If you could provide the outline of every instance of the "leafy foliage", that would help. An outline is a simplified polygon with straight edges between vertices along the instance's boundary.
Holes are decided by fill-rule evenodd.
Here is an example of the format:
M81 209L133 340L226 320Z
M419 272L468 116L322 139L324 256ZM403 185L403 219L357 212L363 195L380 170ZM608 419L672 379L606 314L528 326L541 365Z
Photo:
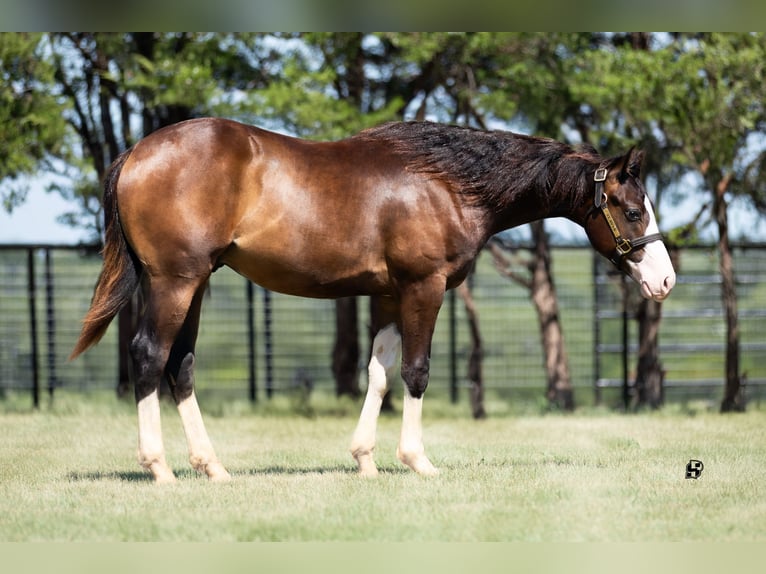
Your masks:
M54 92L50 91L54 70L44 56L45 49L41 35L2 33L0 37L0 181L4 184L0 188L0 199L4 208L9 211L25 199L27 188L23 181L24 176L35 175L50 157L64 153L65 137L65 124L62 117L62 110L65 106Z

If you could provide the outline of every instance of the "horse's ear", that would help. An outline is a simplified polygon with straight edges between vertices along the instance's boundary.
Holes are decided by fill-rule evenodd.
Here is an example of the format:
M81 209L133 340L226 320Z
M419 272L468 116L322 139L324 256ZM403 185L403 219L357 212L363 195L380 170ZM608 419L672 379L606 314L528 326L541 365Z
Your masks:
M635 178L639 178L644 156L643 150L637 150L632 146L626 155L620 175L620 179L623 180L629 176Z
M641 175L641 167L644 162L644 150L637 150L636 148L632 147L628 153L628 158L625 162L626 167L629 175L638 179Z

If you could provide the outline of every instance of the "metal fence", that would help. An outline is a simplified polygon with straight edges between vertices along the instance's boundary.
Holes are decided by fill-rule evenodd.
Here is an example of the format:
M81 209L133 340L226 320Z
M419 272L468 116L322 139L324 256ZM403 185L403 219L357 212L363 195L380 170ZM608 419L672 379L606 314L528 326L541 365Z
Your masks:
M726 326L722 309L718 252L716 246L695 246L683 250L678 256L678 280L672 294L662 305L662 321L659 334L660 358L665 374L664 386L667 393L685 396L694 394L719 397L722 392L725 357ZM614 274L603 259L595 258L594 291L599 304L594 311L594 327L598 332L594 348L595 384L597 390L621 388L625 383L624 374L627 359L628 385L633 381L638 349L638 326L634 319L640 297L635 286L623 291L622 277ZM766 382L766 268L766 245L742 245L734 248L734 260L737 288L740 341L740 366L746 393L750 398L760 399Z
M0 394L6 389L25 389L38 394L63 388L80 391L116 388L118 367L116 320L99 345L71 363L67 361L89 303L101 262L94 246L37 246L0 246ZM271 293L251 284L225 267L214 274L209 294L204 302L197 351L197 387L201 393L222 393L232 397L265 398L268 392L282 392L307 379L317 388L333 389L334 381L330 367L335 325L334 301L305 299ZM590 401L596 389L609 402L609 391L623 384L623 345L627 345L629 380L635 363L637 328L632 318L630 297L625 300L619 276L610 275L601 258L585 247L557 247L553 249L553 266L567 350L578 403ZM660 347L668 387L720 397L723 389L724 327L718 285L716 249L705 247L683 251L677 288L663 307ZM498 275L487 253L481 255L472 283L484 344L484 375L486 388L508 393L536 388L542 397L545 377L537 317L525 289ZM766 380L766 326L766 248L743 247L736 250L735 260L738 282L743 371L756 394ZM429 393L460 391L463 386L470 349L469 329L462 301L450 293L440 315L433 342ZM369 314L363 297L359 306L360 333L364 333ZM364 355L359 366L364 380ZM625 329L629 340L621 340Z

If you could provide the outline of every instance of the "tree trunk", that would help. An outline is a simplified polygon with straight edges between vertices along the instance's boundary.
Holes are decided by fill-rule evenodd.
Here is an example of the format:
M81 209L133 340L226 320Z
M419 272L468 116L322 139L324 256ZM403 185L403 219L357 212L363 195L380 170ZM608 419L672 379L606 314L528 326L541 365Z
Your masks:
M538 314L547 380L547 390L546 395L550 403L564 410L570 411L574 409L574 401L571 377L559 315L557 296L550 268L551 262L548 238L544 228L544 221L532 222L531 226L535 250L534 259L530 264L532 275L531 297Z
M639 332L639 346L635 385L636 391L633 408L648 406L653 409L659 409L664 403L664 395L665 371L660 360L659 347L659 333L662 316L662 303L638 297L639 301L636 316ZM669 248L672 265L678 274L680 268L680 253L679 249Z
M345 297L337 300L335 306L336 328L336 334L332 358L332 369L336 383L336 396L346 395L355 398L360 397L359 380L359 364L360 352L358 322L358 306L356 297Z
M544 223L542 220L530 224L535 247L531 259L525 263L530 276L513 270L513 265L504 255L498 241L490 241L488 247L493 256L496 269L502 274L528 290L538 316L546 377L546 396L551 405L569 411L574 410L574 399L568 360L560 321L556 290L551 273L550 249Z
M635 383L636 389L634 407L647 405L653 409L657 409L661 407L664 401L664 380L665 372L659 359L659 351L658 347L661 318L662 303L642 298L638 308L637 316L639 332L639 347L636 379Z
M721 296L726 322L725 390L720 412L727 412L736 411L741 412L745 410L745 400L742 392L739 368L739 332L736 287L731 247L729 242L727 204L725 198L725 194L730 180L728 176L720 179L715 189L713 209L719 232L719 264L721 276Z
M456 289L463 301L468 319L471 339L471 350L468 363L467 376L471 384L470 399L472 414L475 419L481 419L486 418L486 412L484 406L484 392L482 364L483 360L483 348L480 331L478 314L467 279Z

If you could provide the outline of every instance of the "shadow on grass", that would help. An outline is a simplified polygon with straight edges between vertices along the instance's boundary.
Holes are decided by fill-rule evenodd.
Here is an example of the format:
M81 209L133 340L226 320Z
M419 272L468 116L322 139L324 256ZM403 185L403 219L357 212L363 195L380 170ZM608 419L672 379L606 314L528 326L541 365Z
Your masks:
M320 475L327 474L335 474L355 476L359 473L356 467L346 465L342 465L321 467L289 467L278 465L266 467L232 471L233 476L266 476L283 475L290 476L316 474ZM381 475L394 475L405 474L411 471L403 467L383 467L378 469Z
M115 480L125 482L151 482L154 478L147 472L138 470L136 471L123 471L101 472L97 471L81 472L70 472L68 477L71 482L111 481Z
M71 482L108 481L117 481L133 483L153 483L154 479L148 471L143 471L139 469L130 471L93 471L81 472L77 471L69 473L68 477ZM190 468L172 471L178 480L188 480L197 478L205 480L205 476Z
M288 476L336 474L352 476L357 475L357 469L353 467L340 465L323 467L290 467L278 465L259 468L241 469L229 469L233 478L244 477L273 476L283 475ZM70 482L117 481L133 483L153 483L153 477L149 472L138 470L133 471L103 471L71 472L68 476ZM192 469L173 470L177 480L205 479L204 475ZM400 475L412 472L403 467L383 467L379 469L380 475Z

